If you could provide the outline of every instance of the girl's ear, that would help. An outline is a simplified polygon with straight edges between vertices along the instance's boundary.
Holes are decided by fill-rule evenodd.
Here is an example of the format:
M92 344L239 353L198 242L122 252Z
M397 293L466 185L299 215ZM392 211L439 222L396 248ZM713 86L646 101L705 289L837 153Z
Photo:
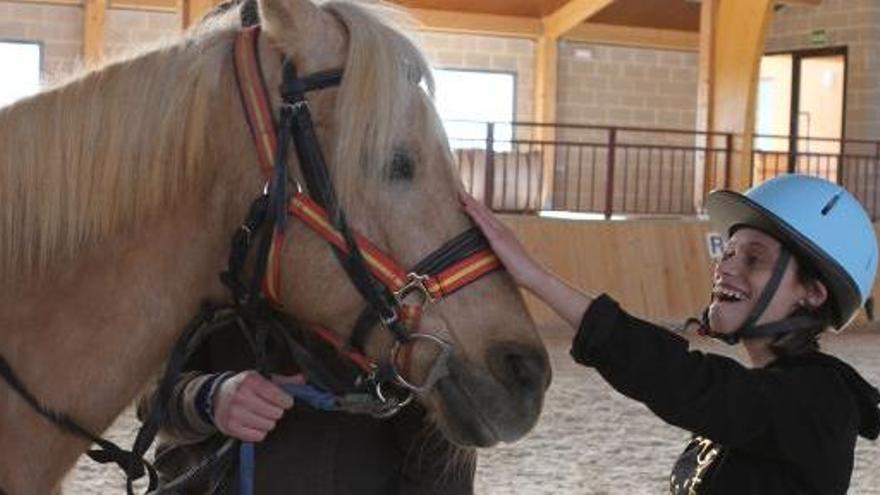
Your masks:
M828 300L828 291L824 283L818 280L813 280L807 284L806 288L807 290L806 302L810 307L818 308Z

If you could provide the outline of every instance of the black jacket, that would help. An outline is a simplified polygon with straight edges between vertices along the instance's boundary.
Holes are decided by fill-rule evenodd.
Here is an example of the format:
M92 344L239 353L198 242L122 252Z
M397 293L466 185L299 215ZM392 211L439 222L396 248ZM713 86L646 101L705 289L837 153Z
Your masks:
M695 436L674 467L669 490L673 493L699 493L722 494L845 494L849 485L857 435L875 440L880 432L880 393L846 363L821 353L790 359L780 359L763 369L750 369L727 357L688 350L688 341L662 328L626 314L610 297L602 296L590 304L570 351L576 362L595 368L616 390L643 403L667 423L690 430Z
M255 493L259 495L296 493L326 495L356 493L366 495L468 495L473 493L474 457L452 445L442 435L427 424L424 409L416 404L409 405L394 417L382 420L367 416L315 410L298 402L279 422L267 438L255 448ZM156 466L164 480L173 479L219 449L225 439L214 427L201 421L193 406L193 390L208 372L253 369L254 363L247 342L237 331L223 331L211 337L188 362L187 371L178 378L166 421L163 425L156 457ZM235 493L238 487L236 464L217 479L223 479L221 493ZM279 372L291 373L297 370L277 363L292 362L282 354L274 353L269 357ZM156 389L144 394L139 407L139 417L147 417ZM211 491L206 482L187 493L203 493Z

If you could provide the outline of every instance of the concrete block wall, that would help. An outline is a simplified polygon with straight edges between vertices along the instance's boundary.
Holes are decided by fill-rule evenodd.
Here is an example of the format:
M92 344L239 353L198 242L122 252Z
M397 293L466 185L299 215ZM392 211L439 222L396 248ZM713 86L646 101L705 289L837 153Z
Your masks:
M107 14L105 36L105 55L110 57L126 53L136 49L141 46L152 44L177 35L181 33L181 21L179 13L170 12L110 9Z
M441 33L421 32L413 36L434 67L442 69L460 69L511 72L516 74L516 100L514 120L521 121L532 121L534 116L535 68L535 43L528 39Z
M60 5L4 1L0 0L0 40L37 42L42 44L43 56L42 76L45 81L52 81L81 67L83 56L83 7L76 5ZM142 44L149 43L180 32L179 14L162 12L126 10L109 8L106 16L105 55L112 56L132 49Z
M558 94L557 120L566 123L584 123L604 125L693 129L695 125L698 72L698 55L694 52L612 46L563 41L559 48Z
M811 33L816 30L825 30L829 47L846 46L848 50L847 61L846 104L844 120L845 137L851 139L880 140L880 0L824 0L819 6L813 7L788 6L776 12L767 37L766 48L768 52L801 50L815 48L811 42ZM849 159L845 162L842 182L861 202L876 212L880 201L879 175L875 159ZM874 146L858 145L848 145L846 153L872 156L876 151Z
M51 79L78 66L82 57L83 21L83 8L78 6L57 5L0 1L0 40L39 42L42 46L43 79Z
M845 130L847 138L870 139L880 139L880 78L877 73L880 66L880 3L876 0L825 0L817 7L787 6L775 13L766 41L766 52L789 51L814 48L809 35L815 30L826 30L830 46L848 46L848 70Z

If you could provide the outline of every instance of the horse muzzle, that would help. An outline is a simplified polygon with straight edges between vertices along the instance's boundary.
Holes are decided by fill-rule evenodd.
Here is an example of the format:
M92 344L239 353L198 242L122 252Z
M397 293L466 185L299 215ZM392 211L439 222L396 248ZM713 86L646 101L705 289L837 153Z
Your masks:
M448 375L437 381L436 389L443 414L439 424L450 440L462 446L490 447L500 442L513 442L527 434L536 424L543 404L544 394L550 382L551 372L546 352L541 348L511 343L504 343L491 346L485 354L485 367L464 360L456 356L451 357L448 367Z

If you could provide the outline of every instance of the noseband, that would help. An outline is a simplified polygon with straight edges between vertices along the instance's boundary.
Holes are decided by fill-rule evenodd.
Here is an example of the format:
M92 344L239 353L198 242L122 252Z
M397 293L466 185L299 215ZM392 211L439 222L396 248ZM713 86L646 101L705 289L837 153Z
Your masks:
M253 296L256 289L274 306L280 308L281 255L284 245L288 214L298 219L330 244L336 257L367 304L358 319L348 341L343 343L325 329L316 329L316 334L345 353L362 355L370 332L378 325L390 331L395 339L383 363L369 365L376 396L384 401L383 387L390 382L408 392L407 403L414 393L426 393L442 375L453 346L439 335L411 330L419 327L421 313L426 305L439 301L502 266L477 228L473 228L448 241L410 269L406 269L362 236L351 230L338 200L316 135L306 93L336 86L342 81L342 70L323 72L299 78L292 60L284 58L279 123L275 124L260 67L258 47L260 27L252 27L241 30L235 42L235 60L238 88L255 144L260 167L268 182L265 194L256 201L266 203L265 221L273 227L264 229L257 255L257 264L250 292L227 276L239 301ZM401 372L400 359L417 340L436 345L440 352L426 380L416 385ZM298 158L305 188L288 174L287 160L291 139ZM260 228L250 215L239 234L249 237ZM248 253L247 246L232 253L239 268Z

